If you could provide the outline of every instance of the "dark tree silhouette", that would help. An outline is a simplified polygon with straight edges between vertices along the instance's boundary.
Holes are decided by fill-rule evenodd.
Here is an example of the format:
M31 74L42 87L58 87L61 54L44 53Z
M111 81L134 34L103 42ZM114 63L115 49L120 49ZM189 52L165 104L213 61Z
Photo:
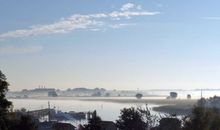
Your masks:
M0 130L6 130L7 128L6 124L7 114L10 111L8 111L10 107L12 104L11 102L7 100L5 95L8 90L9 83L6 80L6 78L4 74L0 71Z
M143 96L143 94L139 93L138 93L135 95L137 99L141 99Z
M12 103L6 99L6 93L8 90L9 83L5 80L7 80L5 75L0 71L0 130L37 130L37 125L36 125L31 117L27 115L20 112L9 112L9 108L11 107Z
M220 130L220 115L219 110L218 110L214 108L197 107L196 106L193 110L191 115L185 118L184 122L184 126L183 130Z
M143 114L141 112L133 107L129 108L125 108L121 110L121 115L120 115L118 120L116 121L116 125L119 129L120 130L145 130L147 126L145 122L144 123Z
M9 83L6 81L6 78L4 74L0 71L0 110L1 114L5 114L9 111L8 110L12 104L11 102L6 99L5 95L8 90Z
M20 113L12 113L16 115L12 116L12 115L9 116L14 118L11 118L8 122L7 127L8 125L8 130L37 130L38 128L36 124L33 120L31 116L19 114Z

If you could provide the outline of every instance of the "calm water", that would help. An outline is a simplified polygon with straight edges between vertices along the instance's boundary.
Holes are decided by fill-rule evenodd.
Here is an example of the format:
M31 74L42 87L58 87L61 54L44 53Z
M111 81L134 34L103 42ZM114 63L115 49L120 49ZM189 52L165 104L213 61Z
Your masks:
M117 103L98 101L85 101L70 99L26 99L10 99L11 102L12 100L14 107L14 109L18 109L25 108L28 110L35 110L39 109L48 108L48 100L50 103L51 108L55 108L56 110L60 110L66 112L70 111L83 112L94 111L95 109L100 117L104 120L108 120L115 121L118 117L120 114L120 110L123 108L128 108L132 106L135 107L143 106L144 108L145 104L143 103L140 104L136 103ZM147 105L151 108L154 106L159 106L157 105L149 104Z

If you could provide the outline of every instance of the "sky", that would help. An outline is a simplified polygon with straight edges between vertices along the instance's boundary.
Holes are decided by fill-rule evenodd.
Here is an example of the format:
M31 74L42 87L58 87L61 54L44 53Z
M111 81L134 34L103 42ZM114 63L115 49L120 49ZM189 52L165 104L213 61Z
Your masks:
M89 88L102 87L108 89L144 90L153 89L189 89L212 88L220 88L220 39L219 35L220 25L220 0L214 0L211 1L203 0L120 0L56 0L20 0L16 2L11 0L0 0L0 70L5 74L10 85L10 90L32 89L42 85L49 88L65 89L79 87L85 87Z

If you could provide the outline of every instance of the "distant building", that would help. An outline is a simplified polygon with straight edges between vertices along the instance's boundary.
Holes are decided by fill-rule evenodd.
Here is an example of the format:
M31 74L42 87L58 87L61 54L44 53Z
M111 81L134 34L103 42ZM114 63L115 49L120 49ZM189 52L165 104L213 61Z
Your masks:
M101 129L99 130L117 130L116 124L114 122L110 121L101 121L100 123ZM85 130L85 127L83 125L79 125L78 128L78 130Z
M76 128L76 127L68 123L56 123L53 125L53 129L56 130L75 130Z
M32 90L30 90L28 91L35 92L48 92L55 91L55 89L53 88L36 88Z
M57 122L41 122L40 124L39 122L38 129L41 130L53 130L53 125Z
M114 122L110 121L101 121L100 125L101 123L101 130L117 130L116 125Z
M86 119L86 114L83 112L78 112L70 111L69 113L74 119L78 120L82 120Z
M37 129L42 130L76 130L76 127L68 123L64 123L54 122L42 122L39 124L39 128Z
M181 130L181 121L179 119L173 118L162 118L159 123L161 123L159 125L159 129L157 130Z

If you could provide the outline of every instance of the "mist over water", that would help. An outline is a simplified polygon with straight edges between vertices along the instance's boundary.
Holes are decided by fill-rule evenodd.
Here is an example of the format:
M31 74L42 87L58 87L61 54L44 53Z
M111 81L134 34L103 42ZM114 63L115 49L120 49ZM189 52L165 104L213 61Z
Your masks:
M65 100L63 99L54 99L56 100L50 99L13 99L9 100L12 101L14 106L14 109L18 109L25 108L30 111L32 110L36 110L48 108L48 100L50 103L51 108L55 108L55 110L60 110L64 112L74 111L79 112L85 112L92 111L96 110L98 114L103 120L107 120L114 121L117 119L120 114L120 110L124 108L135 107L143 107L146 105L143 103L116 103L100 101L85 101L70 99ZM157 106L158 105L148 104L148 105L151 109L153 106Z
M200 99L201 97L201 96L205 98L207 98L215 96L220 96L220 90L201 90L197 89L199 90L171 90L167 91L169 90L155 91L148 91L146 92L150 95L154 95L163 96L161 97L156 97L161 99L162 99L167 96L168 96L170 92L177 92L178 94L177 100L178 99L186 99L188 94L190 94L192 97L192 99ZM151 97L154 98L155 98L155 97Z
M92 111L96 110L99 116L104 120L108 120L115 121L118 117L120 114L120 110L124 108L135 107L143 107L147 104L143 103L133 102L126 103L120 102L121 103L113 102L106 102L98 99L102 99L123 100L134 100L137 98L133 97L56 97L56 98L26 99L9 99L13 102L14 108L14 109L18 109L25 108L30 111L32 110L36 110L48 108L48 101L50 102L51 108L53 108L58 111L59 110L65 112L73 111L80 112L85 112ZM190 90L192 91L174 91L178 93L178 97L176 100L182 99L186 99L186 94L191 94L193 99L199 99L201 96L201 91L194 91ZM150 94L160 95L157 97L144 97L141 99L161 99L168 100L162 96L169 95L169 91L148 91L149 95ZM206 90L202 91L202 96L207 98L210 97L216 96L220 96L220 91L204 91ZM160 106L160 104L148 104L149 108L155 107L156 106ZM82 99L88 99L92 101L84 100ZM155 113L154 111L151 112Z

